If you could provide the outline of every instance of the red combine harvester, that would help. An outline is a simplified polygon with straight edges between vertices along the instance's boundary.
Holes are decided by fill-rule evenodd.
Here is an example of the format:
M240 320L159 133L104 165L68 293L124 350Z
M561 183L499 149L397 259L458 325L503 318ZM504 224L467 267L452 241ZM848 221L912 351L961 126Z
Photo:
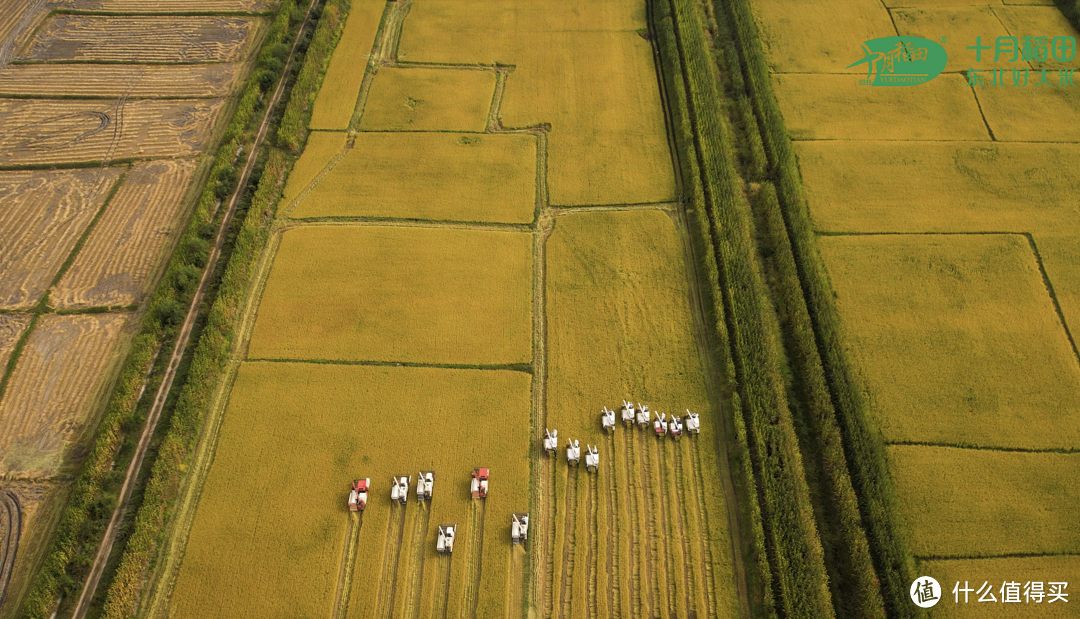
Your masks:
M356 512L364 510L366 506L370 482L369 478L354 480L351 491L349 495L348 504L350 511Z
M472 474L471 489L471 494L473 498L485 498L488 491L488 478L489 472L488 468L479 468L475 468Z

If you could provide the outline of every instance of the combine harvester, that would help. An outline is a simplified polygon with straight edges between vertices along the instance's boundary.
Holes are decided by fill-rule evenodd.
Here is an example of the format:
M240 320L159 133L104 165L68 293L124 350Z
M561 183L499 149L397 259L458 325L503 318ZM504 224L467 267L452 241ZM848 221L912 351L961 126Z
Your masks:
M527 542L529 513L513 513L511 531L512 543L517 544Z
M599 465L599 457L597 448L587 444L587 447L585 459L587 471L591 473L596 473Z
M470 489L472 498L477 498L482 499L486 497L488 492L488 480L489 472L488 468L478 468L473 470Z
M354 480L349 496L348 501L349 511L354 512L363 511L366 507L368 496L368 492L370 485L370 478Z
M647 405L642 406L639 402L636 415L638 425L643 428L647 427L649 423L650 417L650 413Z
M580 460L580 454L579 441L572 440L568 439L567 456L568 464L574 466L578 464Z
M433 471L420 471L418 475L418 480L416 488L417 501L431 500L432 496L433 482L434 475Z
M602 427L605 432L613 432L615 428L615 412L609 409L605 406L602 412Z
M395 476L393 479L393 484L391 490L391 499L400 502L403 506L407 501L408 491L411 478L410 476Z
M629 426L633 424L635 411L633 405L624 399L621 411L621 418L625 426Z
M671 420L669 426L670 433L673 439L678 439L682 435L683 429L683 425L681 420L677 415L672 415Z
M698 414L692 413L686 408L687 414L684 419L687 435L696 435L700 433L700 423Z
M658 412L654 421L654 430L657 437L662 437L666 435L668 428L667 426L666 415Z
M544 450L548 452L550 456L554 457L556 454L558 445L557 436L557 430L548 431L545 427L545 433L543 441Z
M447 554L452 553L456 531L456 524L443 524L439 526L436 547L437 552Z

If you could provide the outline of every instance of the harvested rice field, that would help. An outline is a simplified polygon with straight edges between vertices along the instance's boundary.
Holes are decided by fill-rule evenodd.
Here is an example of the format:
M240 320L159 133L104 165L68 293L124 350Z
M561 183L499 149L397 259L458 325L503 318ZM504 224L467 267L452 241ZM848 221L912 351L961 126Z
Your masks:
M31 317L27 315L11 314L0 314L0 367L6 368L11 356L18 342L31 322Z
M306 359L484 365L527 363L531 360L531 237L524 233L385 226L306 226L284 232L260 305L247 355L256 359Z
M25 345L0 404L0 475L34 478L55 476L61 468L66 450L84 441L91 430L117 362L109 352L121 345L131 314L114 313L81 315L52 315L40 317Z
M0 307L7 309L29 309L38 303L78 241L106 201L124 171L118 167L59 171L0 171L0 201L5 206L0 211L0 238L4 239L0 262Z
M236 63L214 63L199 65L169 65L155 66L124 64L94 66L92 70L77 64L13 64L0 71L0 96L32 97L65 96L76 96L113 99L121 97L138 98L214 98L226 96L234 89L241 66Z
M53 290L50 300L56 307L70 309L99 306L126 306L140 304L145 298L163 263L163 258L170 254L186 220L190 204L185 199L196 164L195 160L168 160L133 165L70 267Z
M198 12L263 12L271 10L280 4L279 0L158 0L151 4L138 0L66 0L66 7L74 10L128 13L155 12L175 12L179 13Z
M23 61L44 62L62 61L163 63L168 62L235 62L241 60L250 40L256 35L259 21L255 19L216 16L200 17L163 16L111 17L61 14L53 17L37 32L34 39L16 59Z
M210 142L213 125L224 103L221 99L164 100L68 101L39 99L28 100L0 100L0 166L10 166L113 161L118 159L183 156L200 153Z
M306 195L296 202L290 213L291 218L360 217L524 223L533 221L536 198L536 137L522 134L484 135L444 133L360 133L341 159L314 186L308 185ZM304 170L304 179L325 159L329 164L331 149L316 143L310 167Z

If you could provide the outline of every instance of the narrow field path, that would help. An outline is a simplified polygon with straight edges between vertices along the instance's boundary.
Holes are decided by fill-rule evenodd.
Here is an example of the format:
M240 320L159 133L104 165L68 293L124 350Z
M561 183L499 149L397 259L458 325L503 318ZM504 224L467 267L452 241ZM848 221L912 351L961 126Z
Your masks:
M574 567L575 521L577 510L576 506L577 484L580 465L567 467L566 481L567 485L565 500L566 505L564 525L563 560L563 569L560 578L560 602L559 615L560 619L567 619L571 616L571 595Z
M382 619L388 619L392 616L397 579L400 550L402 545L404 534L405 512L406 506L394 504L390 506L391 512L385 542L386 546L383 555L383 563L380 573L380 582L378 592L378 603L376 616Z
M175 380L178 368L190 342L192 331L207 291L211 277L216 270L240 197L244 193L272 120L274 111L284 92L300 39L303 26L297 33L274 92L268 103L256 137L249 149L247 158L228 202L201 278L181 327L161 383L157 391L134 454L127 470L117 503L73 612L72 619L84 619L114 545L117 533L156 427ZM308 22L312 10L318 0L311 0L305 14L304 23Z
M12 492L5 490L0 490L0 606L2 606L6 596L6 591L12 575L16 555L21 535L21 510L17 496Z
M339 572L339 577L336 591L333 618L342 619L346 617L354 566L355 566L359 535L362 525L362 512L350 512L350 521L346 539L346 543Z

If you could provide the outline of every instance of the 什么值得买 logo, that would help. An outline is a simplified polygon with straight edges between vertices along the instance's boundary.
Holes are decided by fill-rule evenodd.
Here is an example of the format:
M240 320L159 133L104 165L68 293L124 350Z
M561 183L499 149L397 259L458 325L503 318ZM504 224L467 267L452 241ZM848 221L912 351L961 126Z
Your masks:
M943 71L947 62L947 54L944 48L936 42L924 38L908 36L893 36L874 39L864 42L863 47L866 57L846 67L851 68L861 64L867 64L867 78L859 83L874 86L910 86L928 82Z

